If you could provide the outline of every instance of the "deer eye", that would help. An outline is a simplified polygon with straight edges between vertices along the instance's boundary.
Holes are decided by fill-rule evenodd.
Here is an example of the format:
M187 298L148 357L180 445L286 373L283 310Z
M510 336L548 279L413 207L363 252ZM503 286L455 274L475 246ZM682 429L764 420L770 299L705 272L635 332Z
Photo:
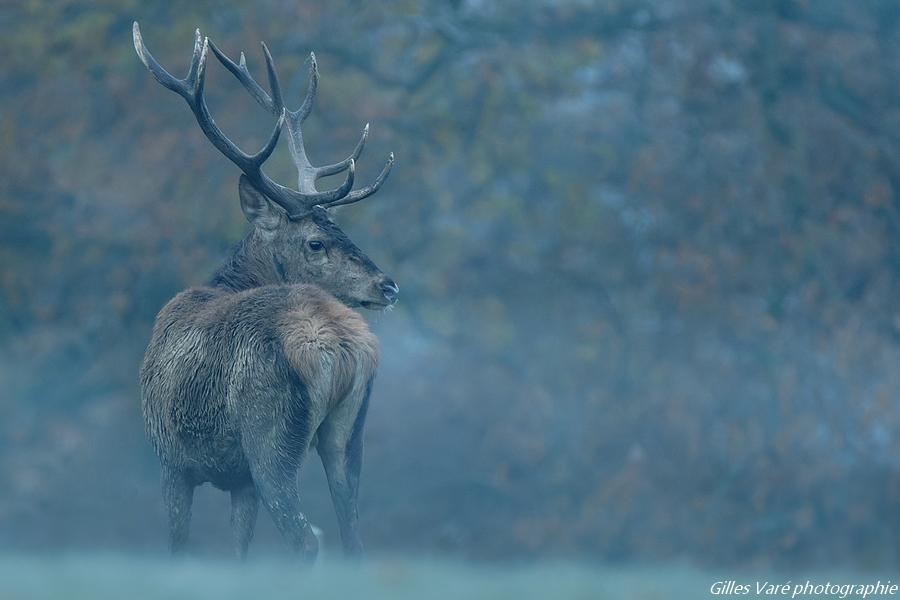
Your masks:
M325 246L321 241L315 240L311 240L307 242L307 244L310 250L314 252L320 252L324 250Z

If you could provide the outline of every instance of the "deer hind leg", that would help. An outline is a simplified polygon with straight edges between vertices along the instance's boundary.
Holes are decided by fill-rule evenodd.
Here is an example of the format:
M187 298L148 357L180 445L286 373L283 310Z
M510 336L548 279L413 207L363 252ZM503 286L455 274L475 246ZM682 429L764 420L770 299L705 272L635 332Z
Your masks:
M253 537L258 511L258 497L256 489L252 482L245 486L231 490L231 524L233 533L235 554L239 559L245 560L249 545Z
M328 416L319 428L317 449L323 464L338 522L344 553L350 556L362 555L363 548L358 531L358 492L363 453L363 433L372 381L370 379L362 389L353 389L336 410Z
M272 462L264 461L251 461L251 466L261 499L271 515L278 529L294 551L304 560L312 562L318 554L318 541L307 518L303 513L300 506L298 479L298 464L277 459Z
M173 555L181 554L185 549L188 539L191 516L191 509L195 484L183 471L169 467L163 466L162 473L162 487L163 499L168 512L169 532L169 542L170 550Z
M255 413L252 418L252 425L248 424L246 430L253 433L244 435L243 442L252 477L259 497L271 515L278 529L295 552L308 562L314 560L318 552L318 542L309 522L301 510L300 506L298 474L309 447L311 435L307 430L305 419L287 419L276 410L268 414ZM277 406L287 406L291 399L284 397L285 403Z

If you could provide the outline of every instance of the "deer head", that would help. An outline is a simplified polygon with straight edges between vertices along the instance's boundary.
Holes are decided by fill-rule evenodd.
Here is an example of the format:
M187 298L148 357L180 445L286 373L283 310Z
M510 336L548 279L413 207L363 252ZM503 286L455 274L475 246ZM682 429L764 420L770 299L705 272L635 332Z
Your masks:
M368 135L368 123L351 155L338 163L318 167L311 164L306 154L301 125L311 111L318 87L318 72L314 53L310 55L309 83L305 99L296 111L288 110L284 105L278 76L270 52L262 43L271 93L266 92L248 72L244 53L236 64L197 30L190 68L185 79L176 79L160 65L145 47L137 21L132 27L136 53L160 84L180 95L188 103L201 129L216 148L243 171L239 181L240 206L252 226L233 261L242 272L231 277L244 283L240 287L282 283L315 283L351 307L382 308L395 303L399 289L335 224L327 209L357 202L377 192L389 174L394 161L393 152L375 182L364 188L353 191L355 160L360 156ZM263 148L251 155L241 150L219 129L209 112L204 95L206 60L210 48L219 60L238 80L258 103L278 119ZM262 171L262 166L274 151L284 125L289 131L289 150L298 173L298 186L296 190L277 184ZM344 183L334 189L320 192L315 186L318 179L347 171Z

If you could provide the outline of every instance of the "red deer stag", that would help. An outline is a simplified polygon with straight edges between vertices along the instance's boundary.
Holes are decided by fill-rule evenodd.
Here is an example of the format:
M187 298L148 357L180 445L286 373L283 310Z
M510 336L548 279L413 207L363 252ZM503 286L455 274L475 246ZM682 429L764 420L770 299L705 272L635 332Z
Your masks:
M191 65L185 79L174 78L149 54L136 21L132 33L137 54L159 83L183 97L211 144L242 170L238 188L241 207L251 227L207 285L184 290L159 312L141 369L142 409L148 435L161 462L163 497L168 510L171 551L179 552L187 541L194 487L207 482L230 492L235 552L244 558L254 530L260 498L285 538L299 555L312 559L319 545L299 505L298 472L310 448L315 447L323 462L346 554L360 553L357 499L363 448L363 430L377 359L377 341L355 308L381 309L395 303L399 289L335 224L326 209L359 201L375 193L390 173L393 155L372 185L352 192L355 162L364 147L368 125L352 154L341 162L316 168L307 157L300 125L311 111L319 78L314 54L311 58L308 92L297 111L286 110L272 57L263 43L270 93L265 92L249 73L243 54L236 64L197 30ZM256 154L245 154L222 132L211 117L203 94L208 49L277 121L268 141ZM277 184L261 170L287 124L289 149L298 173L297 190ZM327 192L315 189L318 178L347 171L343 184Z

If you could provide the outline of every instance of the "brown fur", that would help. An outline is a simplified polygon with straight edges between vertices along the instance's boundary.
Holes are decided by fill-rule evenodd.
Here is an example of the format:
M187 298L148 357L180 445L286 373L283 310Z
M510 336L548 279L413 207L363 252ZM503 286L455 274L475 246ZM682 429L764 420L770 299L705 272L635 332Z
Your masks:
M278 323L284 346L286 356L303 381L314 382L315 387L310 390L324 405L326 411L330 411L336 402L345 397L356 381L367 381L374 375L378 361L378 347L377 340L360 315L315 286L297 286L292 307L281 314Z
M360 315L314 284L279 284L234 291L213 287L192 288L177 295L159 313L142 370L142 404L147 432L163 464L163 490L170 514L172 548L179 549L185 544L193 487L207 481L232 493L233 520L238 554L244 555L252 533L258 493L293 546L314 553L315 542L297 501L295 472L309 448L316 447L323 460L338 514L345 550L355 553L361 548L356 529L356 492L362 453L361 437L367 402L378 361L377 341Z

